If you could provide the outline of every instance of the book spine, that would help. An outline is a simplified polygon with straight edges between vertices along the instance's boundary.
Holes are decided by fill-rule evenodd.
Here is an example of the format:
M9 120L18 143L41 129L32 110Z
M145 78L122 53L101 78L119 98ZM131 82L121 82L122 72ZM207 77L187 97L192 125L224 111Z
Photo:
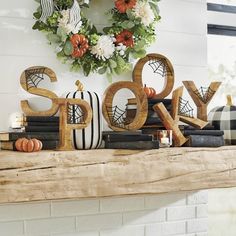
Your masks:
M23 126L59 126L59 122L39 122L33 121L35 122L30 121L29 122L25 122L24 121Z
M224 140L223 136L218 136L200 135L191 135L188 137L189 139L185 144L185 146L190 147L219 147L224 145Z
M31 132L27 133L23 132L18 132L20 133L9 133L9 137L8 139L4 139L4 141L14 141L20 138L34 138L38 139L42 141L43 140L59 140L59 133L57 132L52 132L48 133L48 132L43 133L37 132Z
M24 129L25 132L59 132L59 126L48 126L50 127L44 126L25 126Z
M141 150L158 149L159 147L159 142L155 140L153 141L145 141L127 142L105 142L105 148L108 149L126 149Z
M146 134L140 135L127 135L117 134L115 135L112 134L105 136L104 139L106 142L125 142L142 141L151 141L153 140L153 136L151 135L144 135Z
M183 130L182 133L183 131L183 135L187 136L192 135L201 135L216 136L222 136L224 135L224 131L216 130Z
M25 122L59 122L59 117L57 116L25 116L24 119Z

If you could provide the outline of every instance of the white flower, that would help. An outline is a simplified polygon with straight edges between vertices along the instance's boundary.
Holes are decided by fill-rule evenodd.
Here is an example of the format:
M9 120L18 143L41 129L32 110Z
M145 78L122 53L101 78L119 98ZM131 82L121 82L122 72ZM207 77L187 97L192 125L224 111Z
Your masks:
M104 36L100 36L98 40L96 45L91 48L91 53L95 55L98 59L101 59L105 61L105 60L111 58L115 50L115 46L114 46L112 38L110 36L102 35Z
M134 13L135 17L140 18L142 23L146 26L150 25L154 20L155 18L155 16L148 2L142 1L138 1L135 6L134 9Z
M62 10L61 12L62 18L59 18L58 21L58 27L62 28L65 33L68 34L72 32L74 34L78 33L78 32L80 29L82 25L82 21L81 21L75 26L69 23L70 14L70 10L69 9L67 10Z
M123 56L125 55L126 46L121 43L119 43L116 47L116 49L122 57Z

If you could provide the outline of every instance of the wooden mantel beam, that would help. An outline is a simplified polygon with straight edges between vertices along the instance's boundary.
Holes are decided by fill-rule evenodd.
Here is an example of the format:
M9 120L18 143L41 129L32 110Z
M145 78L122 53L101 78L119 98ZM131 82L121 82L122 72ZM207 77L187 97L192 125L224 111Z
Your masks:
M63 199L67 199L99 197L173 192L214 188L231 187L236 186L236 147L229 146L220 148L174 148L144 151L114 150L100 150L63 152L45 151L37 153L22 153L6 151L0 151L0 203Z

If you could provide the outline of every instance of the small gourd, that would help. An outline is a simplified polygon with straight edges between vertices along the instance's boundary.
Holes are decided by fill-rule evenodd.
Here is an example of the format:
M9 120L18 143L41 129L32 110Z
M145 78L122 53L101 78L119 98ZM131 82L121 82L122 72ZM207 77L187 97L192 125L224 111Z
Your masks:
M145 83L144 87L144 91L146 94L148 99L149 98L153 98L156 94L156 93L155 89L151 87L147 87Z
M236 106L234 105L233 104L231 95L227 95L227 104L224 106L219 106L212 109L208 115L208 121L217 129L224 131L224 136L225 144L230 145L236 145Z
M90 106L92 108L93 116L92 120L86 128L78 130L73 130L72 133L72 142L75 149L95 149L100 147L102 139L102 127L103 125L102 120L101 101L100 97L97 93L90 91L85 91L82 83L78 80L77 80L75 84L77 86L77 90L75 91L69 92L64 95L67 98L74 98L81 99L87 102Z
M43 146L41 141L37 139L33 138L35 139L19 138L15 143L15 147L17 151L24 152L36 152L42 150L42 146Z

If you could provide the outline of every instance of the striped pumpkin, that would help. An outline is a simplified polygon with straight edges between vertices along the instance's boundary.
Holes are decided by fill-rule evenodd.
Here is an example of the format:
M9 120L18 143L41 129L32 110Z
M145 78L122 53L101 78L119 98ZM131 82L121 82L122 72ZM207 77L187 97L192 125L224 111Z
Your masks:
M93 117L91 122L85 129L77 130L73 130L72 136L73 144L75 149L94 149L98 148L101 144L102 138L102 118L101 105L100 98L97 93L83 90L83 86L78 80L76 83L77 87L78 85L78 90L74 92L70 92L66 94L66 98L78 98L86 101L91 106L93 113Z

